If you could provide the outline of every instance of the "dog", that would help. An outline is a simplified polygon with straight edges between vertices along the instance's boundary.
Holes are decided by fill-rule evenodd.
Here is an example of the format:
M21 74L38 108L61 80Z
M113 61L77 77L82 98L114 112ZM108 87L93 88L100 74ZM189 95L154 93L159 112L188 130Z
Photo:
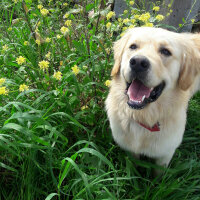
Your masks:
M200 34L182 33L176 33L161 28L145 27L136 27L127 31L118 41L114 43L114 65L111 74L112 80L108 96L105 103L108 117L113 137L116 143L122 148L133 153L134 156L138 158L143 155L154 159L156 164L164 167L168 166L172 158L177 147L181 144L185 128L186 120L186 114L189 100L200 87Z

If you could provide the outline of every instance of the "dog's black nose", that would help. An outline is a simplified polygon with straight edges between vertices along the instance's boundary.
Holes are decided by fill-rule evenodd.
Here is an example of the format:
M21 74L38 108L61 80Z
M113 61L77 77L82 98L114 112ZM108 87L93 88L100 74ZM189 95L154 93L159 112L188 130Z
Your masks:
M144 56L141 56L137 55L139 56L134 56L134 57L130 59L130 66L133 71L137 73L138 72L143 72L147 71L150 67L150 63L148 59Z

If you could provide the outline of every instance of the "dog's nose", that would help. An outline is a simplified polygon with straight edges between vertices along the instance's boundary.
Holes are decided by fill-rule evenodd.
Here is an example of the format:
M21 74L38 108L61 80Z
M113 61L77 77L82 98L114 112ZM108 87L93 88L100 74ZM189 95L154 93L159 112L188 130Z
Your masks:
M134 56L134 57L130 59L130 65L131 69L137 73L138 72L143 72L147 71L150 67L150 63L148 59L144 56L141 56L137 55L139 56Z

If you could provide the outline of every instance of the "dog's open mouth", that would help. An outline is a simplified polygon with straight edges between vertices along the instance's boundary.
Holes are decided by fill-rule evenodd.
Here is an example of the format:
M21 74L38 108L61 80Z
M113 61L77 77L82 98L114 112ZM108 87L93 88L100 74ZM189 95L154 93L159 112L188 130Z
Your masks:
M153 88L149 88L146 86L140 81L136 79L129 84L128 82L127 85L126 94L128 95L129 99L127 103L131 108L138 109L142 109L148 104L152 102L156 101L161 94L165 86L165 82L164 81L162 82L157 86Z

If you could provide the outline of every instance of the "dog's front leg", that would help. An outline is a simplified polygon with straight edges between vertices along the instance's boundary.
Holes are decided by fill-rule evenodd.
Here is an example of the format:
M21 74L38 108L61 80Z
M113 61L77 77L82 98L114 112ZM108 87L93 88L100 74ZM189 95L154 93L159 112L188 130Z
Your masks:
M159 157L155 159L155 163L160 166L167 168L169 164L171 159L172 159L174 152L174 151L172 152L167 154L167 155L160 157ZM154 173L156 174L154 175L158 175L162 174L163 170L159 169L155 169Z

